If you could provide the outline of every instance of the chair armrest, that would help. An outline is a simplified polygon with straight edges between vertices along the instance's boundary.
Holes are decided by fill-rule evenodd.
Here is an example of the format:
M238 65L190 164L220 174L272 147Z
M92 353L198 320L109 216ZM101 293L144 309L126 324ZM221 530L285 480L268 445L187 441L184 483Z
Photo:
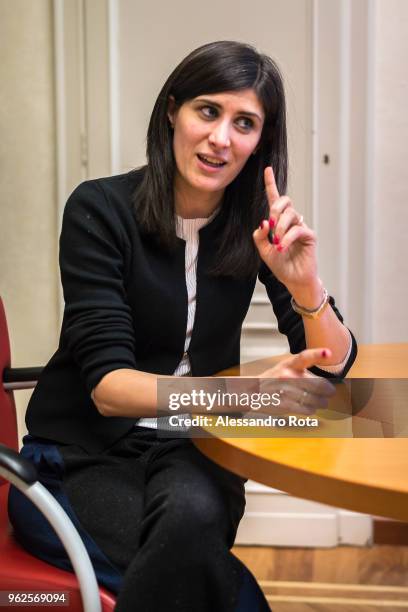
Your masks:
M25 389L34 388L39 377L44 367L28 367L26 368L5 368L3 372L3 385L6 390Z
M38 476L36 468L30 461L18 454L15 450L11 449L0 443L0 469L3 468L13 475L18 478L27 485L31 485L38 480ZM10 479L4 477L8 480Z
M59 537L71 562L79 584L84 612L101 612L101 604L99 590L94 571L86 549L77 531L65 511L49 492L37 479L36 469L29 461L22 457L15 451L0 444L0 476L7 480L29 498L32 502L47 519Z

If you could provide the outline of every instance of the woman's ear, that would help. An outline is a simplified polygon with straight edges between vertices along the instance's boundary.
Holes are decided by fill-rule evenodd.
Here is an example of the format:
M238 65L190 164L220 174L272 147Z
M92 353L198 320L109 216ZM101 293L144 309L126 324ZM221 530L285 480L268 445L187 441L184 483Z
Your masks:
M170 95L169 97L167 110L167 114L171 128L173 129L176 116L176 104L174 96Z

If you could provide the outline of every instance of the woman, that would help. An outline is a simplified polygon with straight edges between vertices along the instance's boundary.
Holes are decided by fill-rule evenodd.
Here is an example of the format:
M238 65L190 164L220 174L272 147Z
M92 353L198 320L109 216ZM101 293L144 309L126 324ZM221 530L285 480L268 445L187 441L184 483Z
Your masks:
M150 121L147 142L148 166L124 175L84 182L71 195L65 210L60 245L60 263L65 305L59 348L45 368L29 405L23 453L36 462L43 482L63 504L78 527L90 553L100 582L118 594L117 610L170 611L213 611L269 609L252 576L230 552L245 505L244 480L208 461L188 439L160 438L156 430L166 425L156 418L158 377L169 374L208 376L239 362L240 329L250 302L257 274L266 287L282 333L287 335L293 356L261 376L300 378L308 391L292 392L291 402L308 414L332 392L323 377L310 389L308 368L322 377L344 376L355 358L356 344L316 274L316 238L285 194L287 161L284 90L279 72L273 61L249 46L234 42L215 42L193 51L171 74L158 97ZM37 556L62 567L70 567L54 536L15 489L10 498L10 515L20 541Z

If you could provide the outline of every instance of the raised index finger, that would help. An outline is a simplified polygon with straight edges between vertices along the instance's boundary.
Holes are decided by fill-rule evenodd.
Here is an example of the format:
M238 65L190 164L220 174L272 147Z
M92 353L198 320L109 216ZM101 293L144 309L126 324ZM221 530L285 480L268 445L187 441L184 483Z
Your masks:
M275 201L280 197L276 183L274 174L272 166L266 166L264 173L264 178L267 196L270 206L272 206Z

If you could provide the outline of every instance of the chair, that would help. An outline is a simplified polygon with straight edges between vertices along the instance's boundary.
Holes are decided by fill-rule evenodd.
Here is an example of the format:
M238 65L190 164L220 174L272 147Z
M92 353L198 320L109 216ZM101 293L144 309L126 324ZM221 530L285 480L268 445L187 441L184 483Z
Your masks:
M0 491L0 588L0 592L21 592L34 593L38 591L68 594L69 604L63 608L70 612L112 612L115 605L115 596L103 588L99 588L88 554L73 524L55 499L37 479L36 469L29 461L18 454L18 443L16 413L13 393L15 389L34 388L41 368L10 368L10 348L7 324L3 303L0 297ZM14 539L7 515L7 501L10 482L26 495L43 513L58 534L65 548L73 566L75 574L56 568L34 557L23 549ZM19 603L19 608L31 610L31 606L23 606Z

